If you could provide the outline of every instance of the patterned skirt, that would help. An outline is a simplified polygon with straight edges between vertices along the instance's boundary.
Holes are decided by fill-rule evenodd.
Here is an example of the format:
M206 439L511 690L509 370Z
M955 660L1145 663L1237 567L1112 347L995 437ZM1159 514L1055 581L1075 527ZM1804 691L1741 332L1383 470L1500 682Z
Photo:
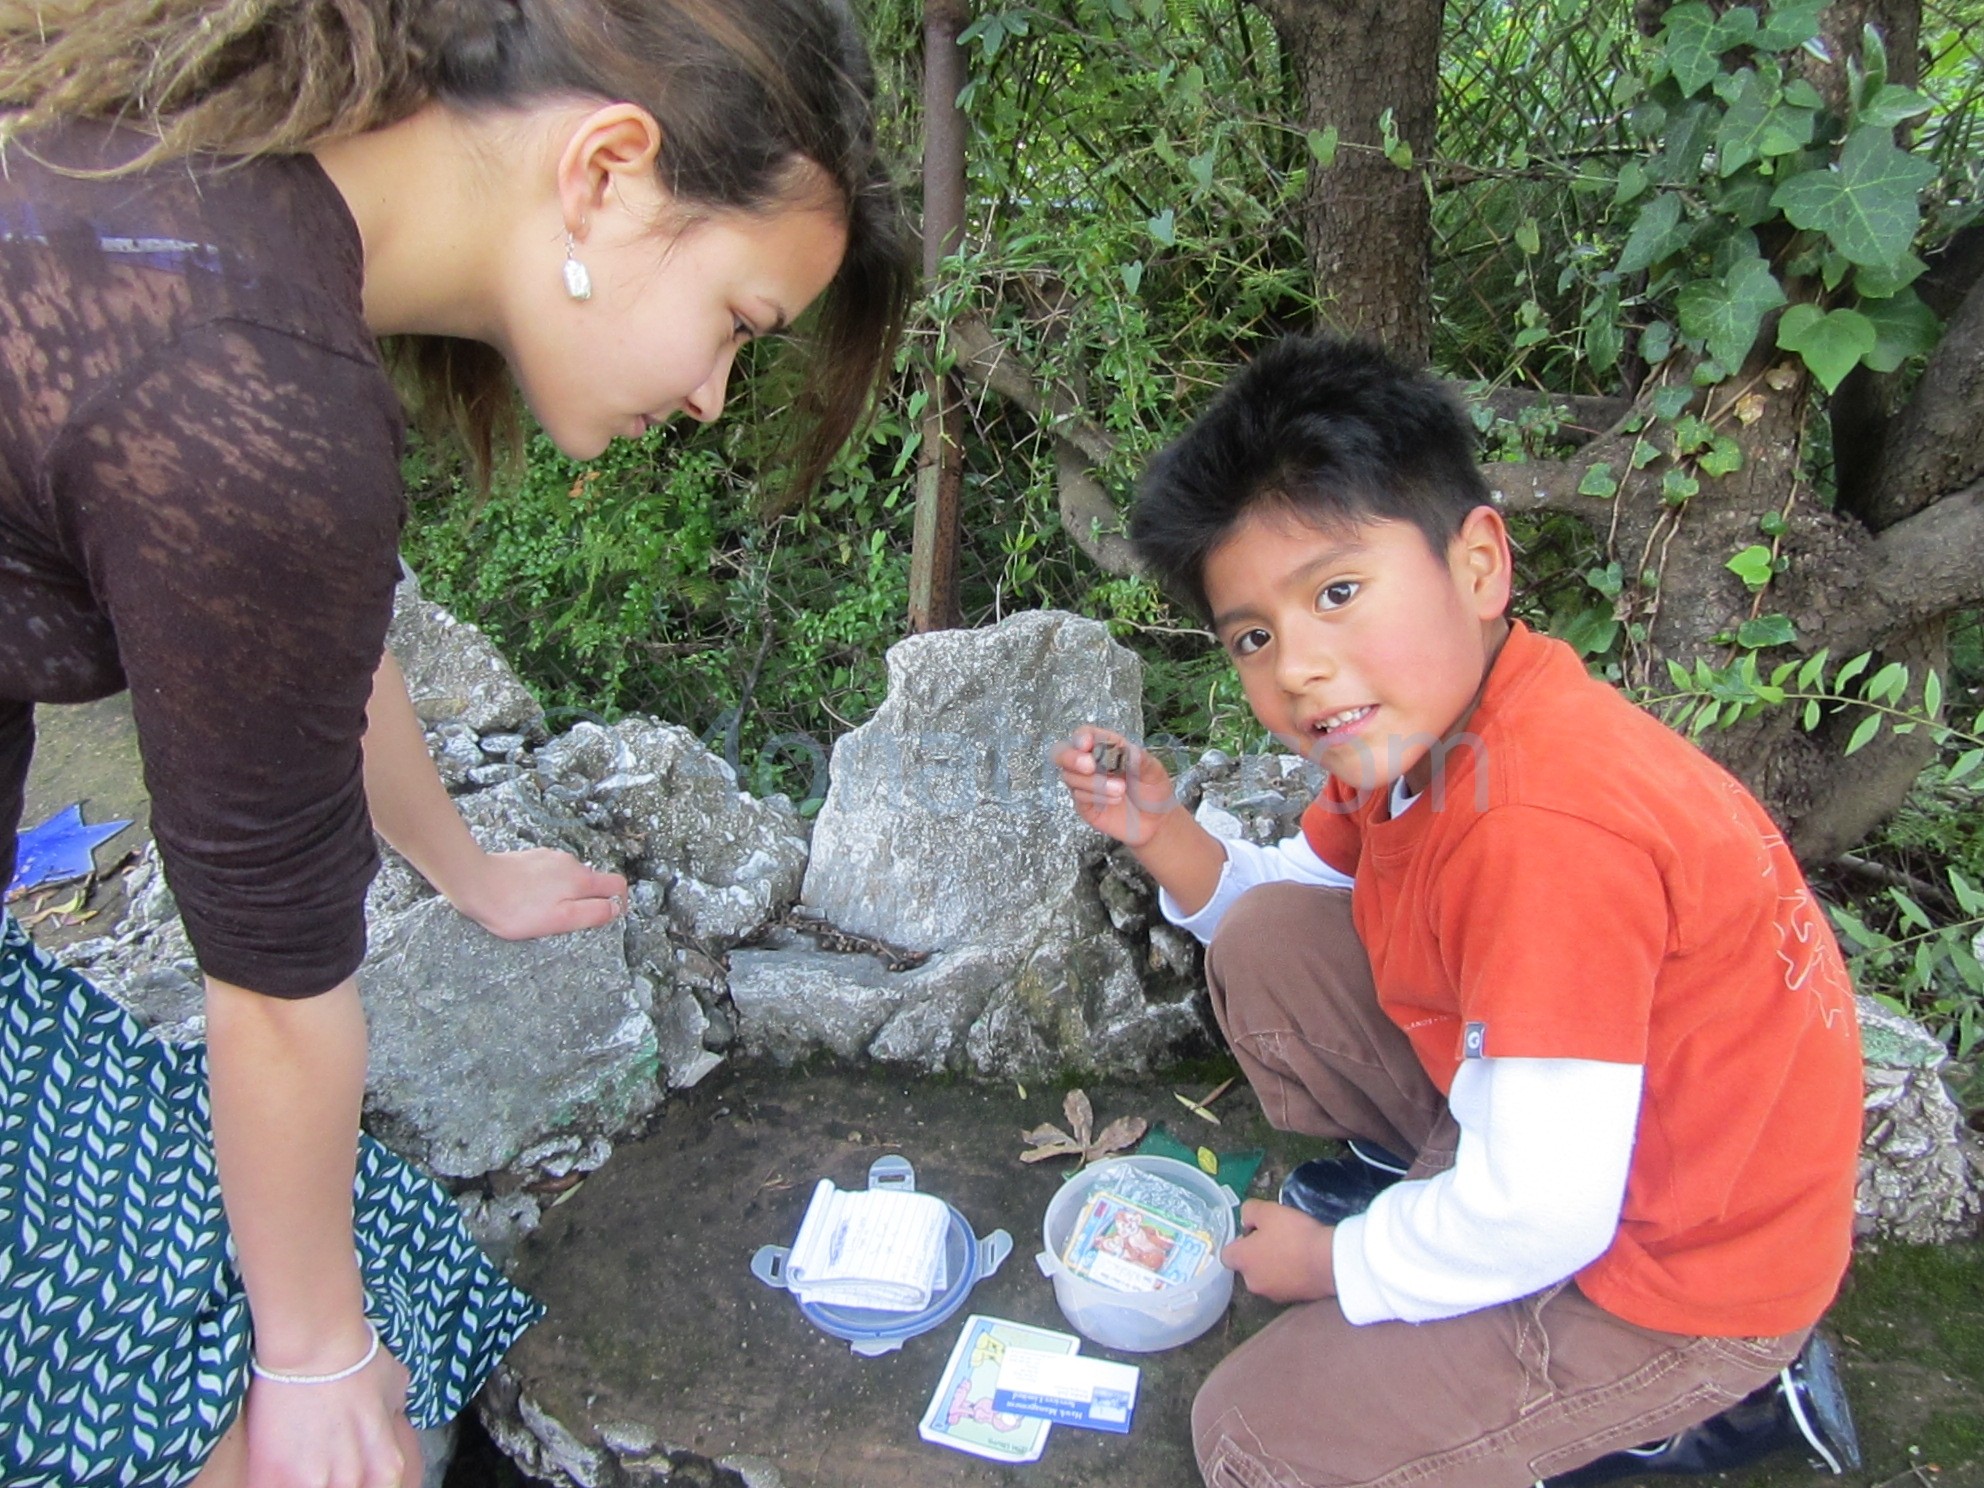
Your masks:
M246 1392L251 1341L249 1312L221 1203L212 1148L204 1046L160 1043L80 974L55 966L11 919L0 913L0 1488L171 1487L191 1480L233 1420ZM437 1185L367 1137L361 1137L355 1191L355 1239L373 1322L411 1376L407 1413L415 1427L439 1426L457 1414L518 1336L542 1315L539 1305L511 1285L470 1240L450 1199Z

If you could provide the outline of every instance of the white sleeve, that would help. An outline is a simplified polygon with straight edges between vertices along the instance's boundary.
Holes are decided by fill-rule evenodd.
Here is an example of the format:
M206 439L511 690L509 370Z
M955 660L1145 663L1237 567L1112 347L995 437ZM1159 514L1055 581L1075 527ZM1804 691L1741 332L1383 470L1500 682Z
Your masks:
M1643 1078L1642 1066L1573 1059L1492 1058L1463 1060L1448 1097L1460 1131L1454 1167L1429 1179L1400 1182L1382 1192L1365 1212L1336 1227L1332 1252L1340 1306L1354 1325L1394 1319L1417 1322L1453 1316L1522 1297L1575 1273L1607 1250L1617 1230L1637 1126Z
M1354 880L1329 865L1317 855L1303 834L1298 833L1267 848L1233 837L1219 839L1226 852L1226 860L1212 896L1196 914L1185 915L1168 891L1160 889L1159 906L1166 918L1204 943L1210 943L1221 918L1242 893L1264 882L1291 881L1344 890L1351 889Z

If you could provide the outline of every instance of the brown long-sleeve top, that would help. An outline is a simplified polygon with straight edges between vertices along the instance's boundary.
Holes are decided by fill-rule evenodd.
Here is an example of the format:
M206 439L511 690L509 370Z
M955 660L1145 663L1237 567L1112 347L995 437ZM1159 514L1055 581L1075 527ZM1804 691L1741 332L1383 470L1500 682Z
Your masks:
M403 415L362 316L362 242L340 195L310 156L277 157L224 168L181 162L127 177L78 180L51 167L106 163L135 148L131 136L105 126L78 123L6 149L0 180L0 885L12 876L36 702L81 702L130 688L161 859L203 970L227 982L287 998L322 993L352 973L364 954L363 896L377 863L360 771L364 712L390 613L404 503L399 470Z

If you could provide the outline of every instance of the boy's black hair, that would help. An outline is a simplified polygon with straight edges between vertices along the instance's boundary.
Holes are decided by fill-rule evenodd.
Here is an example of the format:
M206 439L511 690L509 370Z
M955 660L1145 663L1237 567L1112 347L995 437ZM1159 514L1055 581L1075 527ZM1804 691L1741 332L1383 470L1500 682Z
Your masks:
M1141 483L1128 530L1139 556L1159 585L1210 615L1203 579L1205 561L1250 510L1269 502L1326 527L1385 518L1413 523L1441 557L1470 511L1493 500L1476 463L1476 433L1456 398L1431 375L1406 368L1369 343L1328 336L1297 336L1275 342L1233 377L1193 425L1154 459Z

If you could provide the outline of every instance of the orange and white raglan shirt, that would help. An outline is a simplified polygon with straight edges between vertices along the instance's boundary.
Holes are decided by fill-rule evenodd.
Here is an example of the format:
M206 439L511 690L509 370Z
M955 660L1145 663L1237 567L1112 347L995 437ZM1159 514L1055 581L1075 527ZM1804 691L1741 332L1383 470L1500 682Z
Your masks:
M1852 991L1831 932L1780 832L1742 785L1693 746L1587 673L1571 648L1515 624L1464 735L1450 742L1430 788L1410 801L1396 791L1360 801L1333 781L1304 817L1302 836L1268 850L1232 844L1216 903L1179 922L1203 936L1245 884L1278 877L1347 885L1382 1007L1409 1039L1462 1129L1453 1171L1390 1188L1334 1236L1340 1303L1351 1322L1431 1319L1514 1298L1570 1274L1599 1306L1643 1327L1688 1334L1774 1336L1811 1325L1831 1301L1848 1260L1861 1115L1860 1051ZM1586 1236L1566 1240L1539 1217L1553 1207Z

